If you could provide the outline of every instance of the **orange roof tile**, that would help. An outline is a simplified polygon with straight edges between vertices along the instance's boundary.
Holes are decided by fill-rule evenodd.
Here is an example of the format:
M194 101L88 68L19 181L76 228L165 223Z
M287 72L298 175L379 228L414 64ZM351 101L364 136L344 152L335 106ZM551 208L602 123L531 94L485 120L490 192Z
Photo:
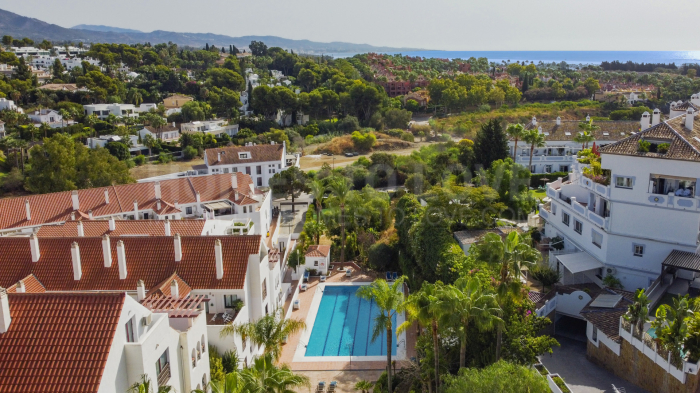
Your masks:
M76 237L72 238L39 238L40 260L32 263L28 238L0 237L0 267L0 286L6 287L16 284L19 280L33 273L48 291L71 291L104 290L135 291L139 279L143 280L147 289L156 287L175 273L193 289L242 289L245 279L249 255L259 253L262 240L260 235L244 236L181 237L182 261L174 262L174 237L114 237L110 239L112 264L109 268L104 267L104 261L101 238ZM82 275L81 280L74 280L71 252L71 245L75 240L79 245ZM127 278L119 279L117 253L117 240L124 241L127 270ZM215 258L215 243L218 238L222 243L224 275L223 279L216 279Z
M100 237L106 234L113 236L137 235L150 236L165 236L165 220L115 220L115 231L109 231L109 220L95 220L93 221L82 221L83 229L85 237ZM194 219L190 220L170 220L171 231L171 235L178 234L182 236L197 236L201 235L206 221L199 219ZM63 224L57 225L46 225L41 227L37 233L38 237L78 237L77 227L79 222L73 221L68 221Z
M279 144L271 145L270 143L265 145L243 146L233 146L218 148L206 149L205 152L206 161L208 165L225 165L238 164L243 165L248 164L252 164L260 162L279 161L283 158L284 150L284 144ZM240 159L238 153L249 153L250 158L244 159ZM218 161L219 153L221 153L221 161Z
M43 293L47 291L44 287L33 274L28 275L28 276L21 280L25 284L25 293ZM7 288L7 293L16 293L19 282Z
M330 245L313 245L308 247L308 249L305 255L305 256L310 257L327 257L330 253Z
M0 335L0 392L92 393L98 390L125 299L125 294L67 294L63 293L27 294L10 293L8 297L12 320L8 331Z
M172 281L176 281L178 284L178 291L179 297L183 298L189 295L192 289L189 285L178 276L177 273L173 273L172 275L164 280L153 288L148 292L147 296L152 297L152 296L161 297L168 297L172 295L171 290L171 285Z

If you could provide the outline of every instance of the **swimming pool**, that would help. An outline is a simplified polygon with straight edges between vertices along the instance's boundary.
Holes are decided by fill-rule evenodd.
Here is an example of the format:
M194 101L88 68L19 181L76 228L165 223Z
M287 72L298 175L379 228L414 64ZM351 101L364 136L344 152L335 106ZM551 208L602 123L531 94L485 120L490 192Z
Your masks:
M356 292L360 286L339 286L325 285L304 356L386 356L386 330L375 341L371 340L375 317L379 314L379 310L374 302L358 298ZM392 355L396 355L396 346L397 342L395 331L397 324L396 315L392 320L393 331L392 336Z

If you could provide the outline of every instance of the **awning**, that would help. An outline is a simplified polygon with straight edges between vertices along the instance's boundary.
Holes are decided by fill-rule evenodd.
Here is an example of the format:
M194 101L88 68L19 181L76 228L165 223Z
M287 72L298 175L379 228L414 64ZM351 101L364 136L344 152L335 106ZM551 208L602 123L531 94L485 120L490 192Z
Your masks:
M556 257L558 261L562 263L571 273L577 273L591 270L601 268L603 267L603 264L596 259L585 252L579 252L579 253L560 255Z
M205 205L203 206L209 210L213 210L230 209L231 205L225 202L214 202L212 203L203 204Z

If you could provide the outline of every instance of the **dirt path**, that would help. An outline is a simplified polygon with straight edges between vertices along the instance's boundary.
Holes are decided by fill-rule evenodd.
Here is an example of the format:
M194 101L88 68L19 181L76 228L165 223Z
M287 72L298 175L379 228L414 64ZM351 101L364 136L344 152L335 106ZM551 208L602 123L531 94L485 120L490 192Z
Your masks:
M300 163L301 169L306 171L311 170L319 170L325 162L332 166L343 167L351 164L356 161L359 157L368 157L373 153L364 154L353 157L347 157L339 155L332 156L318 155L308 155L301 157ZM413 144L411 148L386 151L382 151L390 154L403 155L408 155L424 146L431 144L431 142L419 142Z

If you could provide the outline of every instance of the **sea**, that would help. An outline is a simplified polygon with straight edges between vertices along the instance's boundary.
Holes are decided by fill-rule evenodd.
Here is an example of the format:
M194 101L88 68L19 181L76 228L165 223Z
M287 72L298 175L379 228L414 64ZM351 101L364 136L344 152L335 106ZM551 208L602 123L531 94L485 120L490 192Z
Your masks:
M700 63L700 51L432 51L419 51L387 52L387 54L400 54L414 57L452 59L463 59L485 57L491 62L532 62L536 64L540 62L550 63L554 62L558 63L565 62L569 64L599 64L605 61L616 61L624 62L631 61L637 63L663 63L667 64L674 63L678 66L686 64ZM353 56L358 53L332 53L331 56L340 58Z

